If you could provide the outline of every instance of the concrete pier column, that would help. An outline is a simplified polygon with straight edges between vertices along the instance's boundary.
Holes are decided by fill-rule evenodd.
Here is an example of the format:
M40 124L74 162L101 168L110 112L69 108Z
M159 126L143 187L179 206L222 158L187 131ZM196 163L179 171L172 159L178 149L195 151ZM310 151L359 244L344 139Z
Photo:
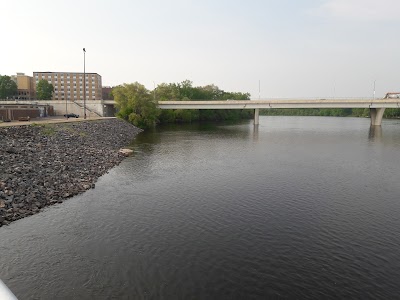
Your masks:
M371 124L371 126L381 126L383 116L385 109L386 108L370 108Z
M254 112L254 125L259 125L259 108L256 108Z

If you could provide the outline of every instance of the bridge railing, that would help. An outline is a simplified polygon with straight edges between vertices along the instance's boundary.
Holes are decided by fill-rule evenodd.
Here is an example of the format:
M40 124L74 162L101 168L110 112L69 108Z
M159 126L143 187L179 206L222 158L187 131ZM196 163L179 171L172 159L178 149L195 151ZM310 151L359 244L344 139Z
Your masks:
M347 100L353 100L351 99L358 100L362 99L369 100L376 100L385 99L382 97L383 98L363 97L270 97L266 98L252 98L251 101L259 101L257 100L264 101L272 100L276 101L283 100L281 101L300 100Z

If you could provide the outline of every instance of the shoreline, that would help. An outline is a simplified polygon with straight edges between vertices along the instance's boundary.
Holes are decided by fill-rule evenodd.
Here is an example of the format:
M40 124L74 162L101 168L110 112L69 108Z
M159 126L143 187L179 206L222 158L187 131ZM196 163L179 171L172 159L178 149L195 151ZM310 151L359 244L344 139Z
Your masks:
M22 218L39 213L43 208L63 201L94 187L98 178L120 163L126 155L118 150L130 143L135 137L142 130L122 120L121 119L94 120L77 122L50 124L33 124L0 128L0 227Z

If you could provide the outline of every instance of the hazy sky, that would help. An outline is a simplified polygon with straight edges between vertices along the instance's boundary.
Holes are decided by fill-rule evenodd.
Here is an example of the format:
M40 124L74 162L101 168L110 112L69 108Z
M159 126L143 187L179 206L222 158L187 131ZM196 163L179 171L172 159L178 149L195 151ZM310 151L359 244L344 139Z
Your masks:
M138 81L151 90L155 84L166 82L180 82L188 78L196 85L214 84L227 91L251 92L252 98L259 98L259 80L261 88L261 98L282 97L372 97L374 84L376 80L376 95L380 97L390 91L400 91L400 16L400 0L394 0L222 0L174 0L164 1L142 0L67 0L0 0L1 45L0 50L0 74L11 75L21 71L31 76L33 71L60 71L83 72L83 47L86 48L86 71L101 74L105 86Z

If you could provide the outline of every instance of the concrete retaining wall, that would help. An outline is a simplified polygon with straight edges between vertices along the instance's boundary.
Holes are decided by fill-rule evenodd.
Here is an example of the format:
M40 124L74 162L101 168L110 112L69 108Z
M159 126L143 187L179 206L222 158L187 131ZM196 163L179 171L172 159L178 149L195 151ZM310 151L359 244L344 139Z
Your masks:
M0 101L0 104L9 104L7 105L16 104L37 104L44 105L46 104L52 106L54 110L54 114L59 116L63 115L67 113L74 113L84 117L84 104L83 100L74 102L70 101L58 100L36 100L32 101L26 100L7 100L5 101ZM115 114L115 109L113 104L106 103L102 100L86 100L86 117L113 117Z

